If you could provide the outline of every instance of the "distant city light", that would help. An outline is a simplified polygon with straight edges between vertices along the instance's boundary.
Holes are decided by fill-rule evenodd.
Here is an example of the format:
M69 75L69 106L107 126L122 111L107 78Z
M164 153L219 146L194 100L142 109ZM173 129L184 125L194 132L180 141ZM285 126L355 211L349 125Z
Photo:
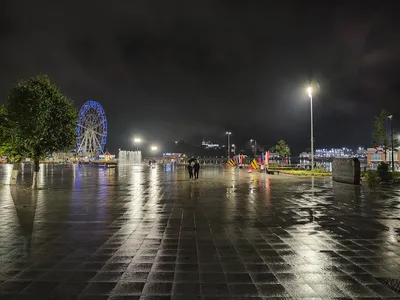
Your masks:
M153 151L155 151L159 148L156 146L151 146L151 148L149 148Z
M360 147L354 152L353 150L345 147L341 147L343 148L320 149L316 149L314 154L315 158L325 158L346 157L352 157L365 158L367 155L367 149ZM311 153L309 152L303 152L298 156L301 158L309 158L311 157Z

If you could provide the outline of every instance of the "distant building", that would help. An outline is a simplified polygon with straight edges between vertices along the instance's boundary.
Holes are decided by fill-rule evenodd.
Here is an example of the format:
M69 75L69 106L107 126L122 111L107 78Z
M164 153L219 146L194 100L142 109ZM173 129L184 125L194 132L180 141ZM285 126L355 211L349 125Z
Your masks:
M361 157L363 158L367 157L367 149L366 149L363 147L359 147L356 152L357 157Z
M186 155L184 155L181 153L163 153L162 155L162 159L164 163L171 163L178 162L180 158L186 157Z
M367 151L364 147L359 147L355 153L352 149L344 147L342 148L320 149L316 149L314 154L314 158L319 158L321 159L326 158L347 157L352 157L365 158L367 155ZM311 158L311 152L303 152L301 153L300 153L299 157L303 159L307 159Z
M316 149L315 152L315 157L320 158L325 158L344 157L352 157L354 156L354 152L351 149L343 147L343 148L320 149Z
M385 158L385 154L382 148L368 148L367 151L367 163L370 164L378 163L383 162L391 162L392 156L392 152L390 148L386 152L386 160ZM395 148L395 150L393 154L393 159L396 164L399 164L399 156L400 158L399 151L400 150Z
M304 159L311 158L311 152L304 152L300 153L299 157Z
M206 142L206 141L203 140L202 142L202 146L207 149L219 149L221 148L219 144L212 143L211 141Z

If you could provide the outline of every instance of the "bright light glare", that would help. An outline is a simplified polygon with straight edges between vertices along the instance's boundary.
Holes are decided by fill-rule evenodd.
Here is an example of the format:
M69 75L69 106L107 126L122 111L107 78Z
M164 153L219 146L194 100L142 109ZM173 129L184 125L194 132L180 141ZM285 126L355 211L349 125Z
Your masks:
M313 93L312 87L308 87L307 90L309 97L312 97L312 91Z
M155 151L159 148L156 146L151 146L151 150L154 151Z
M235 144L232 144L232 147L235 147Z
M230 134L232 133L227 131L226 134L228 135L232 135Z
M134 142L136 143L140 143L141 141L141 139L139 138L134 138Z

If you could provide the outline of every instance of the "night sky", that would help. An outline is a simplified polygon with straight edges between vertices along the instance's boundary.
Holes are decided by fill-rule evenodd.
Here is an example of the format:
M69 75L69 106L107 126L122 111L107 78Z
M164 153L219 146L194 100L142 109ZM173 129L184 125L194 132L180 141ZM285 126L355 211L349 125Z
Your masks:
M80 107L87 100L98 100L106 110L109 126L108 150L133 147L131 141L135 134L161 146L169 141L182 140L199 143L204 139L223 143L226 129L233 132L232 142L241 145L251 138L264 145L274 145L278 139L286 139L295 154L308 147L310 138L310 104L304 88L312 81L319 89L314 98L316 148L336 146L370 146L374 115L384 108L394 114L394 126L400 125L400 24L396 1L367 2L363 1L220 1L215 0L149 1L20 1L2 1L0 8L0 104L4 102L5 93L16 80L42 73L48 74L54 83Z

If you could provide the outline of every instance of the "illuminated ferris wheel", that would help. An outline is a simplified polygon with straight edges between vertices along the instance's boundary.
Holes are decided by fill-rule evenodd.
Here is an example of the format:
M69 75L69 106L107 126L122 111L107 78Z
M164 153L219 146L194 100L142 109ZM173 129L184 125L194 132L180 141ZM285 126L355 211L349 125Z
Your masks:
M100 154L104 153L104 148L106 143L107 133L107 121L105 113L103 108L98 102L94 101L87 101L81 108L78 115L77 130L77 143L76 148L78 154L96 156Z

